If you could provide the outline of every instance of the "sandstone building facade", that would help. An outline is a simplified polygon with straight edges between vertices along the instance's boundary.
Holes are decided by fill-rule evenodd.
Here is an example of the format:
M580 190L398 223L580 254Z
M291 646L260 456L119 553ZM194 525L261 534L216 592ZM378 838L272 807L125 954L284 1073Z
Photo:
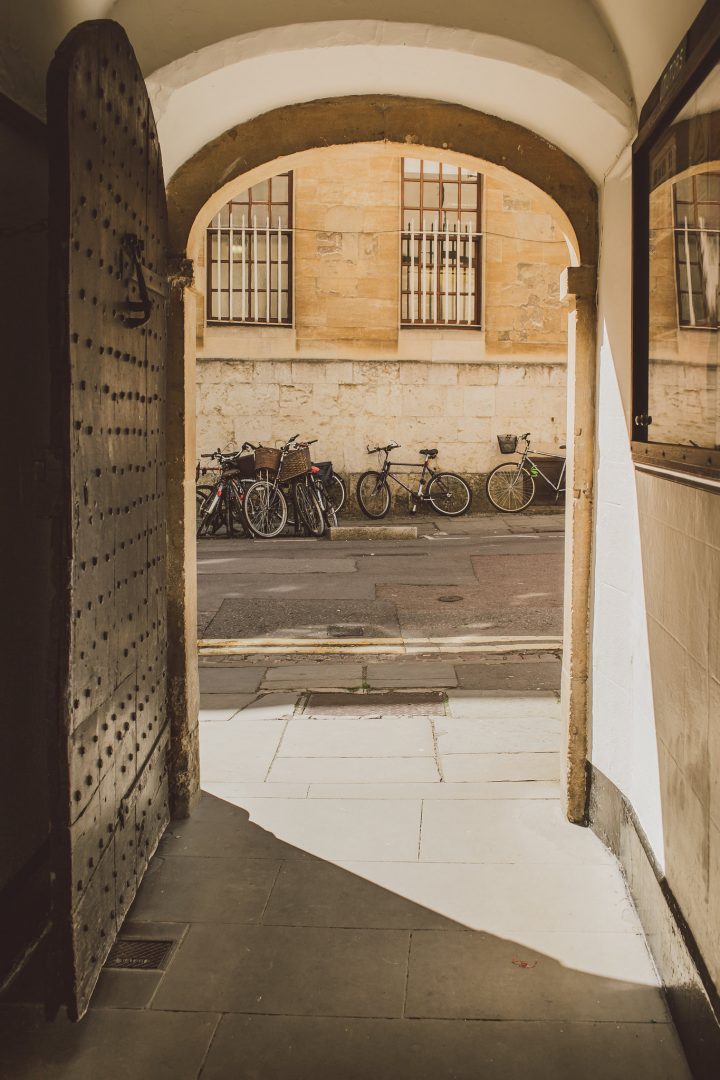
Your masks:
M471 474L478 482L498 459L497 433L531 431L536 448L552 453L565 440L567 317L559 280L570 259L561 227L547 201L528 183L479 163L461 175L477 177L479 211L470 224L452 210L413 210L401 205L413 198L407 176L421 164L397 148L360 145L317 150L292 171L292 257L282 270L283 289L289 273L292 297L290 325L279 322L271 305L271 324L244 318L239 293L243 271L249 294L253 287L250 249L244 269L237 252L243 221L249 230L253 223L240 201L234 205L235 305L232 321L225 298L222 317L212 296L220 214L211 219L195 286L205 292L197 306L197 426L199 451L254 442L276 443L297 432L319 440L318 452L351 476L372 466L365 447L397 440L411 461L419 446L440 446L442 466ZM448 228L448 261L454 260L455 234L477 221L476 305L448 303L448 323L444 322L443 229ZM425 256L430 294L433 229L440 234L438 319L420 283ZM409 271L409 228L419 232L423 223L429 232L424 253L414 235L415 267ZM467 189L459 201L451 181L437 200L437 185L428 183L431 201L469 202ZM253 206L253 216L263 243L267 217ZM465 287L465 264L457 282L450 271L448 292ZM271 256L277 253L277 214L271 219ZM414 272L414 307L408 307L409 274ZM459 168L449 157L443 176L455 176ZM438 161L427 162L426 175L437 176ZM450 323L459 312L463 326ZM426 324L420 324L424 299ZM262 255L260 293L264 290ZM240 188L232 199L245 198ZM227 267L221 289L227 289Z

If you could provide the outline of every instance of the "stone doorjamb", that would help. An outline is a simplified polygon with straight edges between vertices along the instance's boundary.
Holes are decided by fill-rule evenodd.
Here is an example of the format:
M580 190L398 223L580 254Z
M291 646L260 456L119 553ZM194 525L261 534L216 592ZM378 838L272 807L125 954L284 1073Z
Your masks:
M280 108L237 126L209 143L175 173L168 186L170 249L178 258L192 257L190 238L199 213L219 190L252 170L300 152L328 146L378 142L430 148L475 157L524 178L550 198L568 222L578 263L567 271L567 293L570 298L568 368L568 481L565 586L565 642L562 695L567 737L564 775L567 818L585 825L588 798L587 761L589 719L589 632L595 421L598 226L597 189L586 173L572 158L536 134L516 124L453 104L389 96L362 96L323 100ZM168 376L168 570L169 610L168 627L169 705L172 728L171 787L175 815L190 813L199 785L195 509L195 293L191 286L173 300L170 309Z

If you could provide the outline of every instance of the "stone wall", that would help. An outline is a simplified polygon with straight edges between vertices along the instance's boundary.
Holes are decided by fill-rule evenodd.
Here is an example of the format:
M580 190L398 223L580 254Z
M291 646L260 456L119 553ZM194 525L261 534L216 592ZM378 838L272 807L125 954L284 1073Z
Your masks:
M536 191L527 182L483 174L483 326L477 329L399 327L400 157L394 148L354 146L321 151L295 172L294 327L210 326L198 325L197 404L198 450L202 452L250 441L275 443L297 432L319 440L317 456L332 459L340 470L353 474L373 465L365 446L397 440L410 461L421 446L439 446L440 466L480 476L499 460L497 433L532 431L537 449L554 452L565 437L567 322L559 291L560 274L569 258L561 229ZM204 268L200 265L196 279L202 288Z

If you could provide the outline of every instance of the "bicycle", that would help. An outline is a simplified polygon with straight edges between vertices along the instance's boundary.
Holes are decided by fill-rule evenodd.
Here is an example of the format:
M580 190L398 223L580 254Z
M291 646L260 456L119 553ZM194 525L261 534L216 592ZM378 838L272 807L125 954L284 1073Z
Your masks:
M254 464L244 452L251 447L245 443L240 451L225 453L218 449L215 453L201 455L200 457L218 461L221 475L210 485L196 485L196 535L200 537L209 533L215 534L224 525L229 536L233 536L235 532L234 524L237 522L245 533L249 535L243 514L244 488L250 483L254 473ZM196 482L205 471L198 462L196 469Z
M288 487L296 513L295 524L302 523L312 536L322 536L326 527L325 512L313 478L309 447L313 443L297 443L297 434L278 449L257 447L255 454L258 467L265 470L263 479L259 479L249 485L244 493L243 508L244 520L252 535L268 540L282 534L288 519L288 502L282 486Z
M504 462L495 467L489 474L486 481L486 491L488 499L497 510L507 513L516 513L526 508L533 502L536 492L535 476L540 475L555 492L555 502L565 490L564 482L567 462L564 460L556 485L532 458L528 463L530 444L530 432L518 436L506 435L497 437L501 453L508 454L516 453L518 441L524 441L525 445L519 462ZM548 457L555 456L535 450L536 455ZM566 444L561 444L559 449L566 449Z
M470 488L463 478L454 473L435 471L429 463L438 456L438 448L418 450L424 458L416 492L390 470L393 465L418 467L416 462L390 462L389 455L392 450L401 448L399 444L392 442L385 447L367 448L368 454L384 453L384 460L380 470L369 470L362 474L357 481L356 490L357 501L363 513L371 519L381 519L388 513L391 500L388 479L392 480L409 493L410 511L414 515L421 503L428 502L437 513L448 516L459 516L468 510L472 497ZM428 474L430 478L425 488Z

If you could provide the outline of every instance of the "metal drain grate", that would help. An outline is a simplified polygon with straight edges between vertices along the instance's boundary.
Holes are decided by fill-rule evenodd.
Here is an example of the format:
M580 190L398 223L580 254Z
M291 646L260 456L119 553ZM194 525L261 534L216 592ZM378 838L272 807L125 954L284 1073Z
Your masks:
M105 963L105 968L124 969L146 969L155 970L162 969L175 942L166 940L118 939L113 946Z

